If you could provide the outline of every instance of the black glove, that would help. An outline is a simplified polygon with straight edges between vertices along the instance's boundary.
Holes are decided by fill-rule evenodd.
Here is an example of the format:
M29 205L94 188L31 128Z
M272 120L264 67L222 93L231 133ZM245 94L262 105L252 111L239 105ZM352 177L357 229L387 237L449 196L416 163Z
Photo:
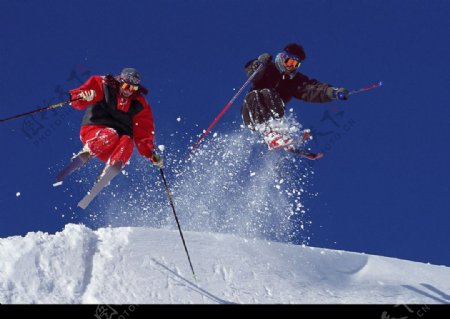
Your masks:
M244 66L245 70L248 77L252 75L257 69L261 64L266 64L272 61L272 56L268 53L263 53L256 59L250 61Z
M326 93L329 98L334 99L344 100L348 100L350 94L349 90L348 90L344 88L329 87Z
M258 57L258 62L265 64L266 64L271 61L272 61L272 56L268 53L264 53L259 56Z

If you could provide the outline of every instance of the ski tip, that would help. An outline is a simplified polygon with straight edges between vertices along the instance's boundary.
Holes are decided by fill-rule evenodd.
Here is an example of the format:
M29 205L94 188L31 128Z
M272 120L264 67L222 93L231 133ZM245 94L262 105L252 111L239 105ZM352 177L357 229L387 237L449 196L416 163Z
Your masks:
M320 152L318 153L317 154L317 155L315 159L318 160L316 159L320 159L324 157L324 153Z
M322 158L323 158L324 154L325 153L320 152L318 153L307 153L302 156L306 158L309 160L318 160Z
M64 183L62 181L58 181L54 183L53 182L53 187L57 187L62 185Z

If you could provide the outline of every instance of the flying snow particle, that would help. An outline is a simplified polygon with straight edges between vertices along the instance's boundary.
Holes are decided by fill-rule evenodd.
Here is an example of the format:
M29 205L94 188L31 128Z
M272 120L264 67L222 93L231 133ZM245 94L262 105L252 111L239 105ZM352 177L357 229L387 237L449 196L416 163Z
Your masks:
M181 117L177 117L176 121L177 119L177 122L179 122L181 121Z
M18 197L22 194L19 192L18 192L16 193L16 197Z
M158 145L158 149L162 152L164 152L165 148L165 146L163 145Z

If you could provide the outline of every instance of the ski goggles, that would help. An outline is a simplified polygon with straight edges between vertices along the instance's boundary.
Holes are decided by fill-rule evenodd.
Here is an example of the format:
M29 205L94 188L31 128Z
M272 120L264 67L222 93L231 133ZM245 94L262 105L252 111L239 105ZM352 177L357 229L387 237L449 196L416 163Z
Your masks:
M125 82L121 84L121 88L124 90L134 91L138 91L139 87L138 85L133 85Z
M284 65L287 67L292 67L296 68L300 67L301 63L301 62L294 58L290 57L286 57L284 60Z

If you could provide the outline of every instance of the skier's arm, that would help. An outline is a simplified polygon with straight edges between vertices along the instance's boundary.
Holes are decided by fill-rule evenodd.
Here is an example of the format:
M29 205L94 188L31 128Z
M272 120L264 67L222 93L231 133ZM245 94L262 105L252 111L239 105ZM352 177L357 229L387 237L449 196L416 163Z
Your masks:
M293 91L293 96L298 99L305 100L303 101L310 102L323 103L331 101L332 97L327 93L332 86L326 83L320 82L314 79L310 79L306 76L302 74L298 73L295 78L296 83L296 87L294 93Z
M309 102L313 102L322 103L328 102L334 99L347 100L349 96L349 92L347 89L334 87L329 84L318 81L314 79L310 79L302 74L298 73L295 78L297 85L293 97Z
M150 107L143 98L138 100L145 108L133 117L133 135L134 141L140 154L150 159L151 160L154 149L154 124L152 112Z
M78 88L69 91L70 96L72 101L71 106L78 110L82 110L88 106L96 103L102 100L104 96L103 91L103 76L92 76L82 85ZM85 99L84 96L91 96L92 98L88 100ZM91 94L93 90L94 94Z

